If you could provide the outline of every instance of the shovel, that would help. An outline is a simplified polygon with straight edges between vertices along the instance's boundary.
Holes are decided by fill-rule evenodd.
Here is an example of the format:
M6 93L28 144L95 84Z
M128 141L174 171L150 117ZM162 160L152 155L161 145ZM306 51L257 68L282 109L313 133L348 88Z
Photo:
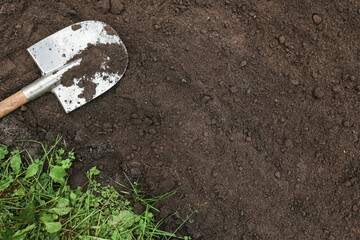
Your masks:
M42 76L38 79L11 96L0 102L0 118L1 118L28 102L33 100L48 92L52 92L60 102L67 114L99 96L115 85L122 77L127 67L128 61L128 56L126 48L117 33L108 25L102 22L96 21L84 21L67 27L40 41L27 49L28 52L41 70Z

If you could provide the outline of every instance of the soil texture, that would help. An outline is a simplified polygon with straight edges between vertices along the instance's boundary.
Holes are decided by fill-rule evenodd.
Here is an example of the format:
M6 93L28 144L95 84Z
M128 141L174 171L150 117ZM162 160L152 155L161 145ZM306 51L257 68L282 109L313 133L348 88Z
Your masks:
M95 74L100 74L104 79L110 83L114 83L109 79L105 79L104 73L122 75L127 66L128 60L128 55L123 45L115 44L97 44L95 45L89 44L88 47L72 58L68 61L69 63L81 59L80 64L65 72L61 78L60 84L67 87L75 84L74 79L79 80L77 87L84 88L83 93L78 96L80 98L85 98L87 102L91 101L96 93L96 84L92 80L95 76Z
M119 34L129 52L129 66L121 81L109 91L67 115L52 94L45 95L0 120L0 142L6 143L21 138L42 140L61 134L79 155L70 178L73 185L85 185L84 172L95 165L103 172L99 179L104 183L124 182L123 171L133 179L140 175L141 188L152 196L159 195L183 185L177 194L157 205L161 211L158 217L166 217L177 210L182 219L195 210L199 211L181 229L180 233L200 240L223 239L360 239L360 127L359 123L360 95L360 2L356 0L343 1L232 0L149 0L141 1L119 0L0 0L0 100L16 92L40 76L40 72L26 51L29 46L57 31L74 23L86 20L98 20L107 23ZM183 221L174 215L164 229L173 231Z

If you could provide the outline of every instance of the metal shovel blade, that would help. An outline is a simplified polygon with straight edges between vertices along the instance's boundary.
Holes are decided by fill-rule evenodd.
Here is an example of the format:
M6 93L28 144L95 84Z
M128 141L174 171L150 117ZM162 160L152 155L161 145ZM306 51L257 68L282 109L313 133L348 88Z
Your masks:
M63 29L44 39L27 49L30 54L42 72L43 76L33 83L23 89L24 95L30 100L34 99L44 93L50 91L54 93L67 113L72 111L97 97L108 90L120 80L126 70L128 62L128 54L125 46L115 31L108 25L102 22L96 21L86 21L77 23ZM91 59L96 65L91 65L83 59ZM99 48L96 53L92 50Z

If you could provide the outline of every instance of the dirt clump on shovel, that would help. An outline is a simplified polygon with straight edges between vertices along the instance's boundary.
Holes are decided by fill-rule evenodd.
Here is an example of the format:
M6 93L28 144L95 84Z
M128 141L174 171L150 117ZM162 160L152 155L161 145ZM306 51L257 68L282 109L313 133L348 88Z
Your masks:
M61 85L67 87L71 86L75 84L75 79L79 79L79 82L77 84L80 88L84 88L84 92L78 96L81 98L85 98L87 102L93 99L93 97L96 93L96 88L97 84L92 81L92 80L98 72L102 77L105 73L110 74L122 74L122 72L118 72L126 68L127 60L126 50L120 45L116 44L96 44L98 45L89 44L88 47L68 61L68 63L75 61L82 58L80 65L73 67L62 76ZM119 57L119 51L122 54ZM106 79L105 75L103 79Z

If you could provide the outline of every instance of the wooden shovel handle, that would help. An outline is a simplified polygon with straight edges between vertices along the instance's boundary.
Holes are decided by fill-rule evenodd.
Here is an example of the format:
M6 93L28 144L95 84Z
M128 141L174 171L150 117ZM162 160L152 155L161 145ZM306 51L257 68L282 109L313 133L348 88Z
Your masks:
M21 90L16 93L0 102L0 119L18 108L28 102L30 102L29 101Z

